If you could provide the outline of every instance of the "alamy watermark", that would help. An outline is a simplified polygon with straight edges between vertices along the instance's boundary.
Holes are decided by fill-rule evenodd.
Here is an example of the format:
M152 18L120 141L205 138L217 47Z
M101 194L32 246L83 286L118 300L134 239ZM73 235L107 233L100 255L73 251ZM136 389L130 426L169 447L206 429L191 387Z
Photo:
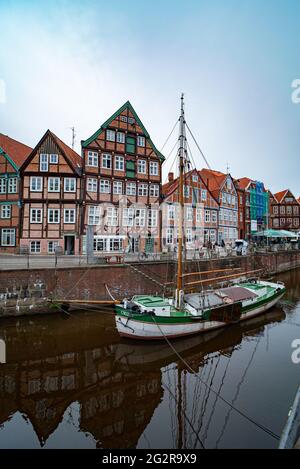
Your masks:
M2 339L0 339L0 364L2 364L6 363L6 344L4 340Z
M291 345L292 348L295 349L292 354L291 357L293 363L296 364L300 364L300 339L294 339Z
M291 85L291 86L293 89L294 90L291 95L292 102L295 104L299 104L300 102L300 78L296 79L294 79Z

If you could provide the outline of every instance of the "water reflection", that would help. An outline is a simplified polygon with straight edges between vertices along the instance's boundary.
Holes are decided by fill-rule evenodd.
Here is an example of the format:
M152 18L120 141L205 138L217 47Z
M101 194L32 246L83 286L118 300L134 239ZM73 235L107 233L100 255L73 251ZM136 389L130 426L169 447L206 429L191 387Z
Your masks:
M2 321L0 325L0 337L6 341L7 363L0 365L0 447L87 447L120 448L148 447L163 448L240 447L276 447L278 441L236 412L233 407L239 409L264 426L280 434L299 379L299 368L292 364L290 357L290 344L293 339L299 337L299 327L293 327L291 322L300 324L300 271L294 271L279 277L288 285L288 292L282 306L265 315L226 329L173 342L177 354L164 342L147 344L120 340L115 328L112 314L105 311L74 314L70 317L62 315ZM227 400L227 404L217 397L217 392Z
M0 433L1 448L12 444L6 438L5 428L16 413L20 412L32 426L41 446L45 445L50 436L56 432L62 421L67 419L66 410L72 408L72 403L77 403L79 412L78 430L94 440L96 446L107 448L131 448L136 446L161 402L167 398L173 424L167 431L177 436L170 446L182 447L188 446L187 433L197 441L197 431L204 430L203 437L205 441L218 402L216 396L207 392L199 397L194 425L188 424L184 408L187 404L187 386L201 388L199 383L193 382L191 369L196 373L202 372L206 382L212 382L213 368L209 374L206 368L211 367L213 361L222 357L229 358L245 338L259 336L264 333L265 325L277 323L286 318L282 310L275 310L270 314L227 329L174 342L177 351L184 359L184 364L166 343L145 344L128 342L119 339L114 327L113 317L105 313L79 313L67 319L61 316L6 321L2 323L1 334L7 345L7 363L0 366L0 423L5 424ZM211 397L209 417L204 426L195 424L207 407ZM226 366L217 391L221 392L227 370ZM166 377L171 371L173 383L167 382ZM66 438L65 447L71 447L73 443ZM234 395L238 395L240 389L237 385ZM223 431L225 433L228 422L228 416ZM184 426L188 427L184 437ZM187 384L187 376L192 379Z

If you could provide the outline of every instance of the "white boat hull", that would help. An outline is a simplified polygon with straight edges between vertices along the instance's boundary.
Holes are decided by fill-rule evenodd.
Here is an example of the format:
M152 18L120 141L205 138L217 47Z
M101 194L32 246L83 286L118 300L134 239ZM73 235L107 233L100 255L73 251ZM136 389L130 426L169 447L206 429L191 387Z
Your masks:
M206 332L215 329L228 326L225 322L211 321L205 321L196 319L192 322L171 324L169 323L159 323L155 322L155 315L153 318L153 323L140 321L129 318L116 314L116 327L121 337L128 337L132 339L141 339L145 340L162 339L166 337L170 339ZM284 295L284 293L281 295L260 306L242 314L239 322L264 313L271 308L275 306Z

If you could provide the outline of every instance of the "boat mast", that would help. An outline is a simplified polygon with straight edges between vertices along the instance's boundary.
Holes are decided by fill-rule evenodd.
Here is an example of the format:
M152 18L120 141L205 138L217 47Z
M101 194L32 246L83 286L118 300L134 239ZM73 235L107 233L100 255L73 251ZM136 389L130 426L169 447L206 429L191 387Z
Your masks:
M183 232L184 210L184 172L185 164L186 142L185 126L184 105L184 96L182 92L181 99L181 112L179 122L180 122L179 139L179 187L178 197L179 205L179 216L178 239L178 259L177 280L176 301L176 305L178 308L181 307L183 295L183 244Z

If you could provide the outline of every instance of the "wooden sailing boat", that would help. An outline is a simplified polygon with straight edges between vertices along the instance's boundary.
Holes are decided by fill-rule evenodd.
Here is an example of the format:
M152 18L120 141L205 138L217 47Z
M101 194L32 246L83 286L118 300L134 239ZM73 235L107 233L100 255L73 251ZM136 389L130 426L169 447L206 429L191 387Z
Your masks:
M178 154L179 158L179 207L178 250L177 285L173 298L165 298L161 296L145 295L136 295L129 300L124 299L122 303L115 305L115 317L117 330L121 336L139 339L153 339L174 338L208 331L225 326L234 322L238 322L263 313L270 308L274 306L285 293L285 286L281 283L274 283L256 280L241 282L226 288L221 288L210 291L198 293L185 293L183 285L183 257L184 199L183 195L184 181L184 173L186 165L186 140L184 106L184 99L182 94L181 99L180 129Z

